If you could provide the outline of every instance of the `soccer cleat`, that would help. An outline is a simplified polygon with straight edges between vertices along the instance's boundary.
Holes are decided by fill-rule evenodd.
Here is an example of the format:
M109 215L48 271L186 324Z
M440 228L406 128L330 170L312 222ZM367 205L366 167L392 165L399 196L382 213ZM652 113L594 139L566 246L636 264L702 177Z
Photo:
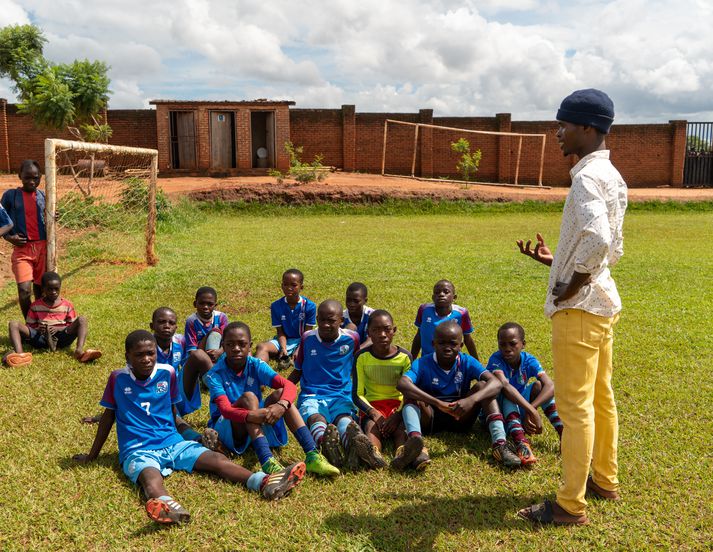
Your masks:
M405 469L414 462L424 449L424 444L421 436L413 436L408 438L404 445L400 446L397 450L395 455L390 464L392 468L398 471L401 471Z
M306 471L315 475L330 477L340 475L340 470L328 462L328 460L321 454L315 450L307 453L305 461L306 467Z
M323 435L321 446L321 451L331 465L337 468L341 468L344 464L344 458L341 447L340 439L337 427L332 424L328 424Z
M305 462L300 462L291 465L276 473L267 475L263 480L261 487L261 492L264 498L271 500L277 500L285 496L297 485L301 482L304 477L306 470Z
M10 367L17 367L32 364L32 353L26 352L21 353L11 352L3 357L3 363Z
M424 471L431 462L427 447L423 447L421 452L413 462L412 465L413 468L418 471Z
M359 428L356 422L353 421L349 423L346 431L347 439L347 445L348 453L356 454L357 457L369 467L375 469L381 469L386 467L387 463L377 448L373 445L369 439Z
M151 498L146 502L145 507L148 517L155 522L163 524L184 523L190 521L190 513L185 509L176 501L172 499L166 500L162 500L158 498Z
M493 457L504 466L508 468L515 468L521 466L521 459L514 453L506 442L494 445L492 451Z
M261 467L262 471L268 475L277 473L285 469L278 460L271 456Z
M230 456L231 455L230 451L226 448L220 440L218 432L212 428L205 428L201 437L201 444L210 450L221 453L226 456Z
M288 356L283 356L278 359L277 366L278 371L282 371L287 370L292 366L292 361L290 357Z
M522 441L517 444L516 449L516 453L520 460L523 467L528 467L533 465L538 461L531 449L529 443Z

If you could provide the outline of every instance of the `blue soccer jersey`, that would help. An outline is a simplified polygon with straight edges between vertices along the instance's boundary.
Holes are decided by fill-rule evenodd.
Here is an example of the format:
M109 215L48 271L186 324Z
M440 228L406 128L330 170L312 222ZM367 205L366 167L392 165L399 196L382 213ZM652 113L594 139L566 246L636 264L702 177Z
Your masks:
M164 352L157 344L157 363L171 365L177 372L183 363L185 352L185 340L183 334L174 334L169 348Z
M436 326L448 320L455 320L461 327L464 335L473 333L474 329L467 308L457 305L453 305L450 313L445 316L441 317L437 314L434 303L421 304L416 315L415 324L420 331L421 345L421 356L425 357L429 355L434 351L432 343Z
M122 369L114 371L110 374L100 405L115 411L120 463L124 461L128 454L136 450L151 450L162 449L184 440L176 429L172 406L181 401L175 371L170 365L156 364L150 377L143 381L137 380L128 365Z
M287 338L300 338L305 332L306 326L316 326L316 304L312 301L304 297L300 296L299 300L294 309L290 308L285 296L273 302L270 307L271 313L272 326L276 328L281 327Z
M446 401L455 401L465 396L470 390L473 381L477 381L486 370L478 360L466 353L459 353L452 367L447 371L440 367L437 362L435 353L416 360L405 374L419 389L438 399Z
M321 340L317 328L304 334L299 348L295 358L295 369L301 372L300 387L301 385L300 399L306 396L311 395L321 398L345 398L351 401L351 393L352 387L351 374L354 356L359 350L359 337L355 331L340 328L338 338L333 342L326 342Z
M238 374L225 363L225 356L222 356L208 373L202 377L209 390L210 394L210 404L211 424L215 423L221 415L215 399L224 394L232 404L239 399L241 395L249 391L255 394L260 400L260 407L263 405L261 386L271 387L274 378L277 374L270 366L263 361L255 357L249 356L243 370Z
M488 362L487 369L492 372L499 370L503 372L510 384L518 390L521 394L531 378L536 378L544 371L536 357L524 351L520 352L520 368L514 369L506 362L501 353L498 351L492 354Z
M191 314L186 320L184 335L185 337L185 354L197 349L200 342L204 337L208 335L214 330L222 331L227 325L228 321L227 315L219 311L214 310L210 321L204 323L196 313Z
M367 327L370 315L375 309L364 305L361 318L358 322L351 320L348 309L344 309L342 328L346 328L348 324L352 323L357 326L356 331L359 337L361 343L365 342L367 338Z

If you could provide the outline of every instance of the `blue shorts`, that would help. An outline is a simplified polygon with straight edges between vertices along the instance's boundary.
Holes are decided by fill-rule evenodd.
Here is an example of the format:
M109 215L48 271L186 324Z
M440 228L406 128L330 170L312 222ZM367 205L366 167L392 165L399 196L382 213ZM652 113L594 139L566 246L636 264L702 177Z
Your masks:
M40 332L36 329L32 328L28 328L30 333L29 342L34 348L41 349L45 349L50 348L45 334ZM64 348L72 344L77 337L77 335L70 335L65 329L56 332L55 336L57 337L57 348Z
M300 395L297 406L301 416L305 422L314 414L321 414L327 421L327 423L333 423L339 417L343 415L347 415L354 418L356 414L356 408L351 399L342 397L326 398L319 398L315 395Z
M201 408L202 403L199 383L200 378L198 378L190 397L186 396L183 383L184 369L182 368L178 370L177 379L180 395L182 400L175 405L180 416L185 416Z
M176 470L192 472L196 462L201 455L209 450L196 442L184 440L163 449L147 450L137 450L130 453L123 462L122 467L125 474L135 485L141 472L147 468L154 468L159 470L162 476L166 477Z
M212 427L217 431L221 442L225 447L236 454L241 455L246 451L251 442L250 436L246 436L242 442L238 443L234 442L233 430L231 421L220 416L215 422ZM288 437L284 419L280 419L274 425L262 424L262 430L271 448L287 446Z
M288 356L292 356L301 342L301 338L299 337L297 338L287 338L287 347L286 345ZM279 354L280 349L280 345L278 341L277 336L275 336L268 342L275 347Z

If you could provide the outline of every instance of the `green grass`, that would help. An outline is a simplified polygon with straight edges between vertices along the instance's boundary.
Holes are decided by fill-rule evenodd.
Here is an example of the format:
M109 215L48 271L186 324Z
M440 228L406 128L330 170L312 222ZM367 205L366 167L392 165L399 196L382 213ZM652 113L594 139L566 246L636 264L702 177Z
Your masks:
M64 353L38 353L31 368L0 369L0 549L39 549L424 550L505 549L711 549L713 509L711 474L711 346L708 340L713 323L713 212L708 208L692 211L662 204L628 213L625 229L625 256L614 272L626 307L616 333L614 377L620 415L620 470L624 500L618 504L591 502L591 527L534 529L515 518L515 510L554 493L560 476L556 436L549 426L532 444L541 461L533 471L506 473L491 462L486 435L428 437L433 463L425 474L359 473L328 482L308 478L294 495L278 503L267 503L244 489L202 475L174 474L167 481L168 488L193 513L193 523L183 528L157 529L146 518L139 495L119 470L113 433L98 461L89 466L74 466L71 455L88 450L96 430L79 424L80 416L95 412L109 372L123 365L122 340L130 330L147 326L153 308L170 304L184 319L192 310L193 293L201 284L217 286L221 307L232 318L250 323L256 341L270 338L269 303L279 296L279 274L292 265L306 272L305 295L317 301L343 297L347 284L358 279L370 287L370 306L390 309L399 328L396 341L407 348L414 333L413 320L418 304L429 300L433 283L444 276L456 282L459 303L468 307L477 326L476 341L483 359L494 351L496 329L503 321L516 320L526 327L528 350L550 367L550 325L541 312L548 272L516 251L514 240L541 231L554 246L560 222L559 206L442 206L418 203L372 206L321 206L300 208L212 205L211 222L197 222L209 206L184 207L158 240L161 262L156 268L87 263L87 257L76 254L63 262L66 279L63 292L90 321L89 346L99 346L106 355L93 366L81 366ZM18 316L12 285L1 294L6 319ZM293 439L278 455L284 461L302 458ZM203 409L188 419L201 429L207 419L206 394ZM237 461L254 470L258 463L251 452ZM189 220L194 224L181 230L174 220Z

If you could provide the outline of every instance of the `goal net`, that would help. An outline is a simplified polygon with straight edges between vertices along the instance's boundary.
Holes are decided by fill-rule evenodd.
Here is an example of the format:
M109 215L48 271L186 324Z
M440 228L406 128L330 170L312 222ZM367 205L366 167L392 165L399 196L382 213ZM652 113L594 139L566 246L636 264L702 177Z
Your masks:
M157 150L53 139L46 139L45 144L46 213L48 249L47 262L48 270L56 270L61 256L69 255L84 262L99 261L114 263L144 263L154 266L158 260L154 250L157 211L156 200Z
M545 134L488 131L386 119L384 127L381 173L386 176L409 176L425 180L497 183L523 186L542 186L542 179L546 138ZM470 154L480 150L479 168L477 172L469 171L467 181L459 165L463 152L454 151L452 145L460 140L468 141ZM421 168L423 164L427 165L432 176L424 177ZM426 137L431 145L428 152L424 152L422 145ZM430 159L422 159L427 154Z

